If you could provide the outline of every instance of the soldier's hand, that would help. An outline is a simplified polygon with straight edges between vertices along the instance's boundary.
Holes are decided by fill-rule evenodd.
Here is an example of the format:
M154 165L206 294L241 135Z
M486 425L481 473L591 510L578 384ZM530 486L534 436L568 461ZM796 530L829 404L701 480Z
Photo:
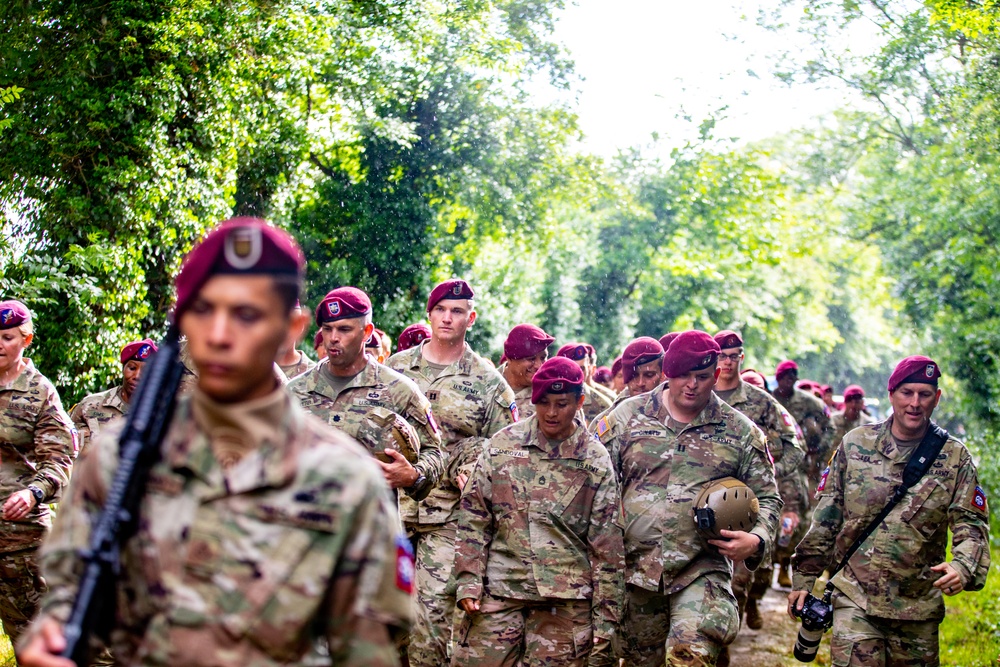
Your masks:
M467 613L474 613L480 611L480 602L473 598L463 598L458 601L458 606Z
M792 613L793 609L801 611L808 592L803 590L792 590L788 596L788 613L791 618L796 619L798 618Z
M23 667L76 667L74 662L59 655L65 648L66 644L61 626L50 618L39 621L38 627L33 629L30 638L17 653L17 663Z
M717 547L720 554L730 559L735 563L741 562L757 553L760 538L756 535L743 531L730 531L722 529L718 532L726 539L720 540L708 540L709 544Z
M3 518L6 520L15 521L26 517L35 506L35 499L31 491L24 489L13 494L3 503Z
M384 477L391 488L406 488L411 486L416 482L419 477L419 473L406 459L401 453L393 449L385 448L383 452L393 460L389 464L375 459L382 469Z
M932 567L931 571L944 574L940 578L935 581L933 585L939 589L946 595L954 595L962 591L964 587L961 577L957 570L949 563L942 563Z
M468 481L468 475L463 473L459 473L456 477L456 482L458 487L460 491L464 491L464 489Z

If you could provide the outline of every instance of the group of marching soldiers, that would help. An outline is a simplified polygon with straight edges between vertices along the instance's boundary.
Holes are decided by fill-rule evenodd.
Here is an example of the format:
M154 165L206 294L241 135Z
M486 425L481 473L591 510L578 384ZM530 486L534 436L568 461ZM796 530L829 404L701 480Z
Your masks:
M213 230L190 252L178 276L172 320L181 328L184 378L161 458L149 475L138 532L122 549L114 630L94 640L94 664L247 666L289 664L454 666L723 665L743 623L755 630L764 625L759 602L777 578L795 615L818 578L843 554L926 432L939 396L937 363L918 355L901 360L888 381L892 417L878 423L867 413L864 389L851 384L836 404L832 389L799 378L795 361L778 363L772 388L762 373L743 367L745 344L738 331L685 331L633 339L610 367L599 367L592 345L570 341L548 356L555 339L533 324L519 324L509 331L498 366L473 351L464 339L477 318L474 289L461 278L441 282L427 296L427 320L401 332L395 354L365 291L349 285L332 290L309 312L299 304L306 263L291 236L257 219L236 218ZM121 349L122 384L82 400L66 416L53 387L22 355L31 342L31 311L18 301L0 302L0 398L2 402L3 580L0 615L23 665L66 667L61 629L77 588L79 560L116 464L117 435L156 343L144 338ZM942 596L982 588L989 565L987 503L965 446L951 438L923 487L890 519L892 543L873 538L835 579L833 660L835 665L937 664L937 626L943 615ZM318 364L298 348L312 321ZM952 561L944 561L948 527L953 531ZM55 522L48 504L60 501Z

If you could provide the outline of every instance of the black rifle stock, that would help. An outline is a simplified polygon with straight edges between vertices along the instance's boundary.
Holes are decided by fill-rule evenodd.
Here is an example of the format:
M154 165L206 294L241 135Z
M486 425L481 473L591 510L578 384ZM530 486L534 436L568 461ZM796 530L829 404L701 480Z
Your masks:
M95 634L106 641L115 617L115 580L119 572L120 549L135 532L136 523L150 468L159 460L161 444L172 416L183 368L179 358L179 336L176 326L171 325L166 337L148 363L132 401L132 406L119 440L119 462L102 511L93 526L88 548L80 554L84 567L70 617L64 628L66 647L62 654L81 667L88 665L90 658L90 637Z

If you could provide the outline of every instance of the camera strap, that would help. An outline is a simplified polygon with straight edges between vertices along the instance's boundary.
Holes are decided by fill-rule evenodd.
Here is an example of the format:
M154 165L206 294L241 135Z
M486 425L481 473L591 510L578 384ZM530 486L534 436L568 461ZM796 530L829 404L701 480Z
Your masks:
M878 515L853 542L839 563L830 573L826 589L828 593L833 590L832 580L837 573L845 567L849 560L896 506L910 488L923 478L936 459L949 436L948 432L931 422L923 438L911 456L904 469L901 482L895 489L888 503ZM886 437L893 437L889 433Z

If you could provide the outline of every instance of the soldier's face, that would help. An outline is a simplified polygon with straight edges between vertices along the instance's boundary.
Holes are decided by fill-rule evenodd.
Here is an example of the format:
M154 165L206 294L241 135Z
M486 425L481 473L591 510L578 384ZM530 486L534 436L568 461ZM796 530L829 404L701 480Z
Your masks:
M671 378L667 390L672 404L689 413L699 413L707 404L718 377L719 371L716 365L703 370L691 371L676 378Z
M0 331L0 373L14 367L22 359L24 350L30 343L32 335L24 336L18 327L13 328Z
M796 371L787 371L776 379L777 384L782 393L786 394L792 391L798 379L798 375Z
M527 358L512 360L508 360L507 365L512 386L515 389L522 389L530 385L533 377L542 364L547 360L548 356L547 349L537 354Z
M145 362L139 361L135 359L131 359L123 366L123 385L125 393L129 397L134 393L140 379Z
M620 371L613 376L612 383L613 389L617 392L621 392L625 385L624 382L623 373Z
M352 318L324 323L321 328L324 342L325 353L332 370L347 369L356 364L363 356L365 349L365 344L370 337L374 327L371 323L365 324L364 318Z
M275 388L277 379L274 373L273 361L290 328L290 316L270 276L217 275L210 278L200 290L196 298L180 319L180 331L187 337L189 354L198 372L198 388L214 400L224 403L242 402L265 396Z
M860 396L855 396L844 401L844 416L847 420L852 421L858 417L864 405L864 398Z
M476 314L469 300L440 300L429 313L429 317L432 334L432 338L441 343L451 344L463 341L468 328L475 322Z
M736 379L739 373L741 364L744 358L743 349L740 347L736 348L729 348L722 350L718 358L718 367L720 370L719 379L725 382L730 382Z
M535 406L540 431L548 440L563 440L571 435L575 429L574 417L577 411L581 409L584 401L583 395L569 394L553 394L549 393L542 396Z
M889 396L890 401L893 411L893 420L895 425L901 433L916 436L922 433L930 420L931 416L939 401L941 393L939 389L931 385L920 383L905 383L898 386Z
M633 396L650 391L660 384L663 380L661 360L658 359L638 367L636 376L627 384L631 395Z

